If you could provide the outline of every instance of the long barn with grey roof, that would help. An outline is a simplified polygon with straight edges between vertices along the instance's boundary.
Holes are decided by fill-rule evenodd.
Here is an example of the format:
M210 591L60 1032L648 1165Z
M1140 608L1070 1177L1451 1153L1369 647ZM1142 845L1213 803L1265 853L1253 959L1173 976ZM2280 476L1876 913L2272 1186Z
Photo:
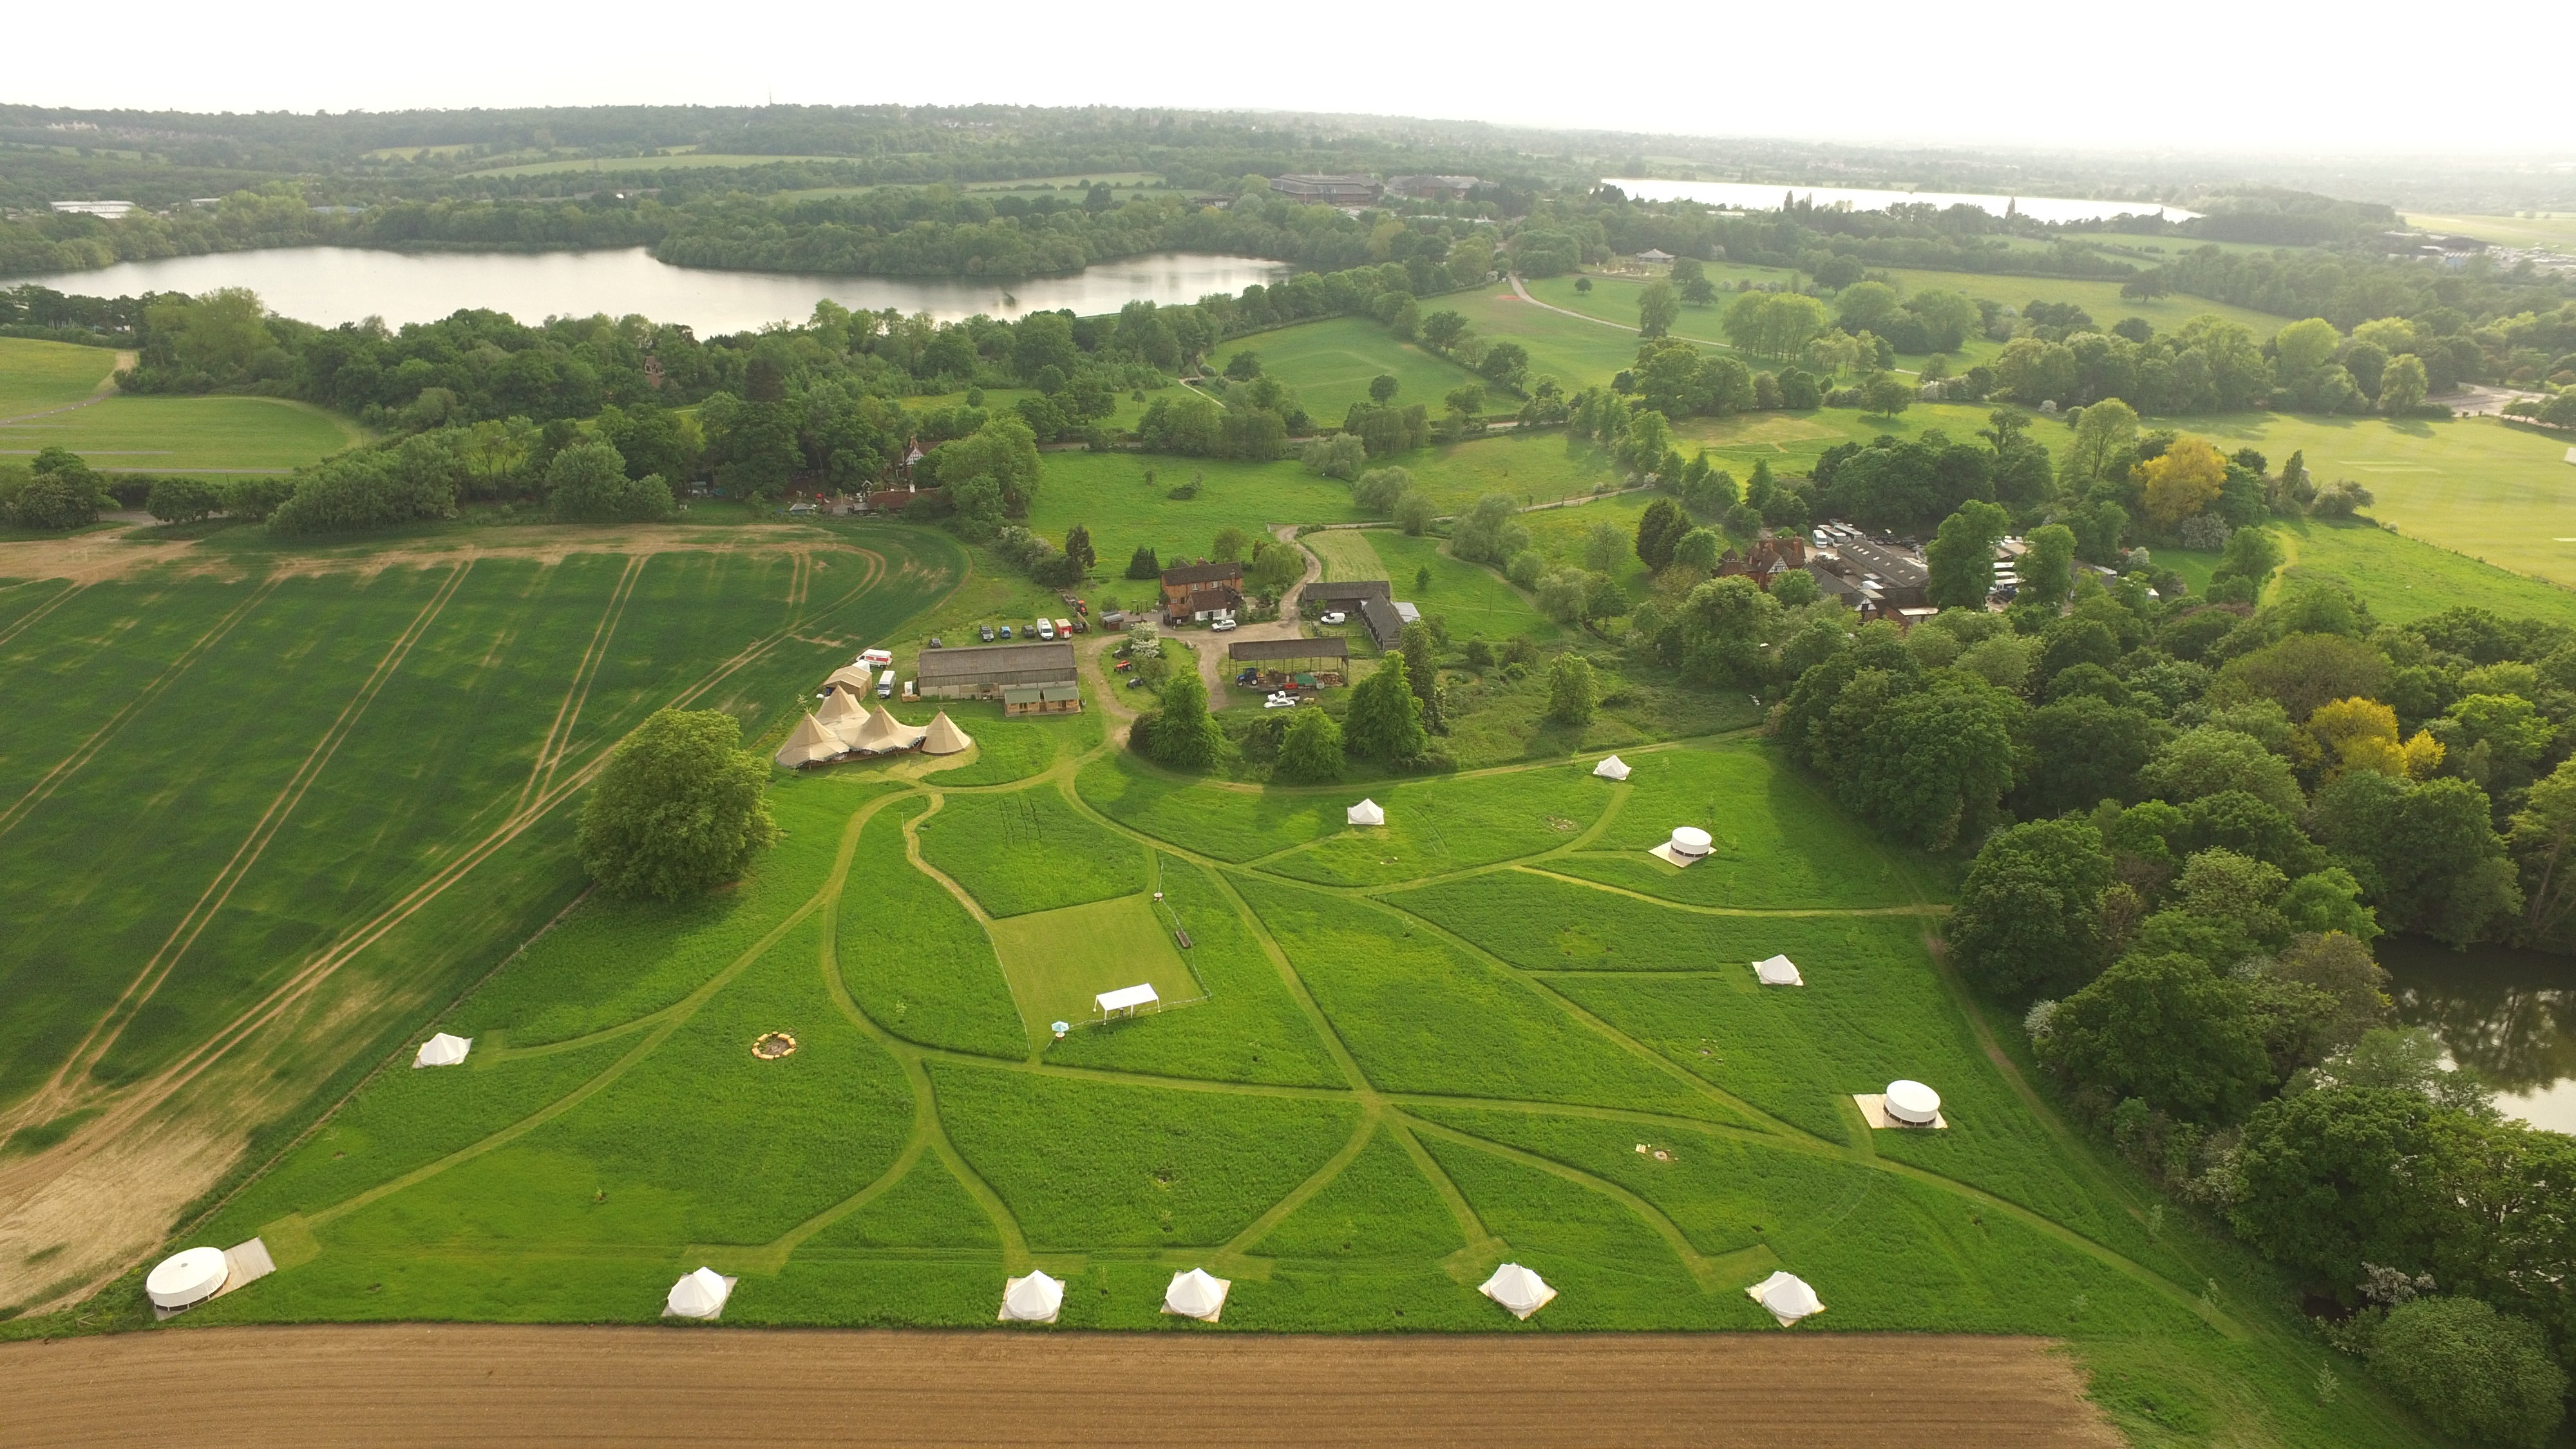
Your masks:
M917 672L919 693L930 698L995 697L1010 689L1078 688L1074 649L1069 643L1032 643L925 650L919 657Z

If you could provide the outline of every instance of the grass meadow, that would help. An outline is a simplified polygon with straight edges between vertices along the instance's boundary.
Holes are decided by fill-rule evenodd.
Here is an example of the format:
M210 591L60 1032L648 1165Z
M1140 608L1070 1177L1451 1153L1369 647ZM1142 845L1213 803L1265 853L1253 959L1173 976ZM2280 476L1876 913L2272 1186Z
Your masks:
M80 402L105 385L116 366L117 354L109 349L23 338L0 337L0 419L13 419L29 413Z
M30 454L48 447L66 447L102 471L177 472L286 472L367 440L358 424L314 406L283 399L232 395L174 397L114 395L88 406L0 424L0 452Z
M1345 317L1302 324L1249 336L1218 348L1211 364L1219 371L1240 352L1254 352L1265 374L1294 389L1310 416L1326 427L1337 427L1353 404L1370 402L1370 382L1383 373L1398 378L1397 405L1422 403L1438 414L1449 389L1483 380L1457 363L1421 347L1397 340L1381 325L1366 317Z

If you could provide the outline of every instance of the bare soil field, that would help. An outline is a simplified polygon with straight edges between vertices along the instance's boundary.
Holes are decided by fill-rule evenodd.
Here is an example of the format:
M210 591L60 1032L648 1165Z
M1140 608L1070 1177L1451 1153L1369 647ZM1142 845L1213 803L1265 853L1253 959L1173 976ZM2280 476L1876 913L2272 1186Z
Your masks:
M469 1443L488 1446L687 1442L699 1445L1474 1445L1767 1446L1793 1439L1810 1449L1961 1443L1997 1446L2111 1446L2121 1441L2084 1400L2073 1364L2042 1338L1831 1334L1349 1338L1094 1334L708 1331L695 1329L408 1325L404 1326L180 1330L0 1346L14 1444L30 1446L190 1443L204 1449Z

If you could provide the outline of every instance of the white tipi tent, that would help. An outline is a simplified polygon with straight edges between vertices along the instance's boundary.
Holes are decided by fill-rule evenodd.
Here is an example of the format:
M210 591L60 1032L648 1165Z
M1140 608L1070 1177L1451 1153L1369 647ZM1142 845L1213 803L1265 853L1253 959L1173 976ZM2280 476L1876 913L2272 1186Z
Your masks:
M667 1297L663 1316L675 1316L701 1320L713 1320L720 1315L737 1280L716 1273L709 1267L703 1266L679 1279Z
M840 738L811 714L801 718L795 729L774 756L776 763L782 767L794 769L830 760L843 753L846 747Z
M1037 1269L1026 1276L1008 1279L997 1321L1014 1322L1052 1323L1057 1320L1064 1293L1064 1284Z
M1804 1318L1821 1312L1824 1308L1811 1286L1801 1279L1785 1271L1776 1271L1770 1277L1746 1289L1748 1295L1774 1316L1781 1326L1787 1327Z
M419 1048L413 1064L415 1068L458 1065L466 1059L473 1039L459 1037L442 1032L436 1034Z
M936 756L950 755L962 752L972 747L974 741L954 723L945 711L941 709L927 727L922 740L922 748L925 753Z
M1519 1318L1525 1321L1558 1295L1537 1273L1519 1264L1506 1262L1478 1290Z
M1629 778L1632 768L1614 754L1601 760L1592 772L1595 776L1616 781L1624 781Z
M1803 979L1796 965L1784 955L1776 955L1754 964L1759 984L1766 985L1803 986Z
M1167 1289L1162 1312L1217 1323L1230 1286L1230 1281L1216 1278L1199 1267L1175 1275Z
M1346 822L1351 825L1362 826L1383 826L1386 819L1384 809L1371 799L1365 799L1346 810Z

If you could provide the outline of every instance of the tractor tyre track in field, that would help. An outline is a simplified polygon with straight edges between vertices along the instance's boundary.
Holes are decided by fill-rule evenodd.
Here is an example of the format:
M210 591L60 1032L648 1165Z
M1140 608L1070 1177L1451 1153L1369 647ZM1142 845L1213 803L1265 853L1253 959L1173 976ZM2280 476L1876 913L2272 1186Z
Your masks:
M0 631L0 647L4 647L29 627L45 618L88 587L86 582L75 582Z
M514 816L525 811L530 796L541 793L554 774L605 654L610 640L649 555L632 556L614 586L595 631L576 668L559 709L540 746L529 775L510 813Z
M65 1097L78 1098L80 1079L107 1057L124 1030L232 896L373 702L461 586L471 567L471 562L456 567L390 647L259 818L250 833L165 940L31 1104L30 1112L63 1106Z
M278 581L273 575L252 588L240 602L170 662L160 674L140 688L109 719L0 814L0 837L4 835L98 754L124 724L159 696L274 591Z
M603 768L617 741L606 741L568 778L549 786L536 800L453 858L401 898L345 934L288 979L157 1074L128 1088L109 1089L106 1107L59 1144L0 1168L0 1208L30 1196L138 1125L260 1029L276 1021L349 962L433 902L587 784ZM718 663L670 702L682 708L701 698L789 638L805 619L800 614ZM859 579L822 606L835 609L864 594L887 574L885 557L872 549L849 548L864 562ZM92 1286L131 1269L152 1251L149 1245L138 1254L114 1263L89 1280ZM51 1115L22 1114L23 1121L40 1121Z

